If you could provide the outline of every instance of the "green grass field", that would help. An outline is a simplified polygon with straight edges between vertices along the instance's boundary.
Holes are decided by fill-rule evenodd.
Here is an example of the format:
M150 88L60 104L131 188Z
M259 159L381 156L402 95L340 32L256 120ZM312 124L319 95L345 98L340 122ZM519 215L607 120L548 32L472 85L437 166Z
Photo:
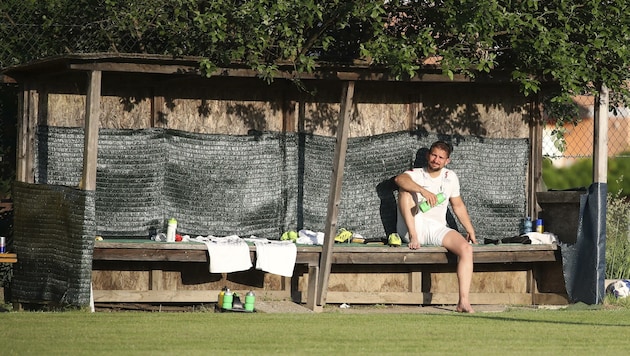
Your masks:
M169 313L147 312L13 312L0 314L0 355L197 355L220 354L245 355L284 354L335 354L458 354L503 355L507 354L550 355L627 355L630 348L630 309L623 308L591 310L587 309L569 308L560 310L514 309L502 312L467 315L454 313L424 314L346 314L330 312L314 314L215 313L207 312Z

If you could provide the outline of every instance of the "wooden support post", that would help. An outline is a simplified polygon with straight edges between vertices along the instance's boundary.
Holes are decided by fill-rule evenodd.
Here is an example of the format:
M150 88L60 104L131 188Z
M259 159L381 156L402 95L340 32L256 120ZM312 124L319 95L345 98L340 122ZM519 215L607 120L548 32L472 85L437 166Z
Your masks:
M164 113L163 109L164 105L164 97L162 93L161 87L159 88L153 88L151 102L151 108L150 127L160 127L164 120Z
M408 291L412 293L421 293L422 291L422 272L418 271L410 271L408 276L409 278L409 287Z
M418 96L412 96L409 103L407 107L407 124L406 126L409 131L412 131L416 129L419 115L422 112L423 108L422 96L421 95L418 103Z
M98 147L98 134L100 114L101 84L102 71L91 71L89 74L86 101L85 127L84 140L83 169L81 182L79 188L83 190L96 190L97 157Z
M319 289L318 287L319 269L319 265L308 265L308 281L307 300L306 304L307 308L316 311L321 308L316 305L316 295Z
M16 180L20 182L26 182L26 163L27 155L28 135L27 131L28 127L28 95L27 84L24 84L18 99L18 111L17 130L18 134L16 152L17 150L16 161Z
M594 143L593 174L593 183L607 183L607 168L608 146L608 121L609 91L605 85L602 85L596 102L598 106L595 108L594 123Z
M282 115L282 132L286 133L291 131L291 133L296 132L297 127L296 122L296 102L289 97L289 84L285 84L283 88L283 94L281 99Z
M163 290L163 270L159 269L151 269L149 273L149 290Z
M422 304L432 304L432 273L431 271L427 269L422 271L421 290L423 296L423 300Z
M535 220L539 211L537 204L536 192L542 190L543 183L542 176L542 157L543 125L542 121L543 109L542 105L537 99L532 105L530 124L529 126L530 144L530 150L528 176L528 187L527 191L528 197L527 215L531 216Z
M328 203L326 224L324 234L324 244L321 257L318 285L317 301L317 305L323 306L325 302L329 276L332 262L332 251L337 228L337 217L340 200L348 137L349 123L352 112L354 89L354 81L344 83L342 93L336 144L333 165L329 198Z
M535 270L535 266L532 266L532 268L527 270L526 273L526 292L530 294L531 298L531 305L536 305L537 303L536 296L537 292L537 288L535 276L536 271Z
M16 180L21 182L34 183L34 153L35 133L37 126L38 109L37 108L37 93L32 87L30 82L26 82L18 99L19 111L19 118L17 123L18 137L17 147Z

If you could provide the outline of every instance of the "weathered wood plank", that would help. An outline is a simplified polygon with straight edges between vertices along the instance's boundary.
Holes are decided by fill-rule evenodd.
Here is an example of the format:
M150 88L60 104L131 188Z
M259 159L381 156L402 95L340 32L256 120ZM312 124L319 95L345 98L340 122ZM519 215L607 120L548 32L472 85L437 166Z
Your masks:
M608 140L608 130L609 98L609 91L605 84L602 84L596 101L597 109L594 114L594 130L593 169L593 183L607 183L607 176Z
M458 300L458 293L426 293L398 292L341 292L329 291L327 295L327 303L334 304L348 303L349 304L401 304L416 305L443 304L447 305L457 304ZM527 305L531 305L532 295L529 293L470 293L470 300L472 304L496 304ZM558 304L566 304L566 302Z
M505 263L528 262L533 262L556 261L559 259L559 251L551 250L543 251L545 250L536 250L532 251L528 250L495 252L491 251L480 251L478 250L473 252L474 263Z
M194 249L189 250L185 249L154 249L148 248L144 249L124 248L94 248L93 260L128 261L160 261L183 262L208 262L207 251Z
M331 266L332 247L334 243L334 238L337 232L337 220L338 210L341 200L341 192L348 139L349 124L353 108L354 88L354 82L351 81L344 84L342 92L338 126L337 129L337 138L333 162L333 166L325 227L325 239L320 264L320 273L318 281L317 305L323 305L326 298L326 294Z
M456 262L456 256L445 252L426 252L416 253L410 250L404 253L393 253L387 254L376 252L372 253L367 251L362 253L356 252L335 251L332 260L334 264L444 264Z
M102 72L98 71L93 71L89 73L86 104L85 121L84 149L83 154L83 169L81 181L79 188L83 190L96 190L96 184L97 162L98 140L98 135L100 111L101 87Z
M426 247L412 251L406 248L393 248L385 246L364 246L335 244L331 251L331 276L335 285L326 287L327 303L373 304L378 303L405 304L453 304L457 302L456 283L456 258L442 247ZM554 245L477 245L473 247L475 258L475 272L471 297L472 304L567 304L566 294L562 294L562 278L557 282L561 269L561 259L558 247ZM116 261L125 262L132 271L146 270L145 286L140 285L137 290L129 291L129 286L117 291L114 284L108 285L106 278L99 282L96 302L210 302L215 299L215 292L192 288L183 290L160 281L167 278L165 273L173 268L183 271L184 266L176 263L197 262L203 264L208 263L206 245L198 243L118 242L108 240L95 242L94 264L103 278L110 272L115 279L116 273ZM282 296L306 303L308 308L316 310L322 307L316 302L319 286L321 246L298 246L297 264L308 266L292 278L291 286L264 287L257 295ZM188 283L207 283L216 277L208 277L193 281L187 273ZM250 246L251 258L255 260L255 246ZM163 268L162 277L156 272ZM378 278L369 278L374 274L379 274ZM154 289L147 293L144 289Z
M149 276L150 276L149 281L151 290L160 290L164 289L163 286L163 271L159 269L153 269L152 271L151 269Z
M26 82L23 86L22 90L18 98L18 107L20 120L17 123L18 141L17 145L16 166L16 180L21 182L34 183L34 152L35 132L37 125L38 108L37 105L37 93L31 82Z
M121 303L129 302L140 303L217 303L220 290L144 290L140 291L136 290L93 290L94 302ZM290 297L290 291L256 291L257 297L261 298L278 299L282 299Z
M165 61L155 64L114 61L109 62L105 61L99 62L70 63L68 66L71 70L134 73L183 75L200 75L198 60L194 59L190 64L170 64ZM337 68L318 68L312 73L300 73L300 79L304 80L321 79L330 79L334 78L344 81L399 81L396 77L386 73L375 73L371 71L342 71ZM440 73L424 73L406 80L410 82L485 82L484 78L472 79L466 76L456 74L451 78ZM218 68L212 76L245 77L256 77L260 75L257 71L245 68ZM292 65L290 70L281 69L274 74L274 78L294 79L295 75Z
M158 261L176 261L207 262L207 248L204 244L188 243L180 243L174 244L143 242L109 242L100 241L95 243L94 260ZM335 246L332 251L331 262L336 264L439 264L456 263L456 258L445 249L441 247L425 247L413 251L406 248L393 248L381 246L375 247L347 247ZM474 264L485 263L506 263L560 261L559 251L557 245L511 245L489 246L479 245L473 247ZM318 264L316 260L322 250L321 246L298 246L298 263ZM250 246L250 253L255 253L255 246Z
M207 248L205 244L199 243L180 243L122 242L96 241L93 255L93 260L115 261L159 261L182 262L208 262ZM309 246L305 247L299 247L296 262L297 264L318 265L321 251L321 247L317 246ZM255 258L255 246L250 246L250 254L251 258Z

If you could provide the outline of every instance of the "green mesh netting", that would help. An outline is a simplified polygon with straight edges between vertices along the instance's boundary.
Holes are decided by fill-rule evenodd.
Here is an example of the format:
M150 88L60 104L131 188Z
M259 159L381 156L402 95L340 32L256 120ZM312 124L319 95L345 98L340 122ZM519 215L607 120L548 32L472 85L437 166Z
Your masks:
M260 133L244 136L198 134L159 129L141 130L100 130L97 173L96 220L98 233L108 237L148 237L154 231L163 231L167 218L174 217L178 220L179 231L184 234L225 236L231 234L277 239L284 230L304 228L321 232L325 226L334 151L336 138L301 134ZM357 232L369 239L381 239L396 228L396 191L391 179L402 171L420 163L429 145L438 138L452 141L455 149L449 167L457 172L460 178L463 197L480 238L497 239L518 233L518 225L526 210L526 171L528 156L528 141L524 139L492 139L472 137L455 137L399 132L374 136L349 139L337 225ZM37 183L76 185L81 176L83 129L42 127L39 129ZM460 228L458 222L452 219L452 226Z
M149 238L152 233L164 230L166 220L175 216L181 234L222 236L234 234L244 237L254 235L277 240L283 231L301 229L322 231L325 225L336 138L292 133L256 133L244 136L196 134L164 129L129 130L100 129L97 169L97 188L95 192L87 192L68 187L78 185L82 171L83 128L39 127L37 136L36 185L17 183L14 194L15 210L15 248L21 257L15 271L14 292L18 300L48 300L75 305L86 305L89 295L93 236ZM451 141L455 148L449 168L454 169L460 178L461 190L479 239L498 239L515 235L526 208L526 171L529 149L527 139L492 139L473 137L448 137L424 133L399 132L387 134L349 139L337 225L358 233L369 239L382 239L396 228L396 189L391 178L415 165L420 165L430 144L438 138ZM451 226L462 228L451 216Z
M49 301L64 306L87 306L90 302L92 258L95 232L94 217L94 192L80 190L68 187L49 185L38 185L15 182L13 191L15 216L14 225L14 247L20 259L15 265L12 283L13 300L28 302L39 301Z

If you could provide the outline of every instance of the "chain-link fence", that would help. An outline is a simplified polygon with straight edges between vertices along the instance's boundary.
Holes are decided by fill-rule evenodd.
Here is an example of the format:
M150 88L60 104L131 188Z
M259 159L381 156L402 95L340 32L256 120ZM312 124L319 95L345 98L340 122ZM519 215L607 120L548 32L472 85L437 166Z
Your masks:
M52 0L42 1L20 0L1 0L0 5L0 69L41 58L68 53L89 53L104 52L164 54L165 46L171 45L160 40L159 30L147 19L158 18L164 22L165 11L150 0L140 0L116 7L108 6L106 0L82 0L72 1ZM148 23L140 24L134 16L146 15L144 19ZM190 53L175 53L181 55Z
M594 148L594 115L596 108L596 97L587 95L573 97L573 99L578 108L576 115L562 125L558 125L557 120L549 116L543 132L543 156L546 160L543 165L543 178L548 188L553 189L568 189L578 187L587 187L592 181L593 158ZM608 176L609 192L626 196L630 196L630 130L630 109L622 107L611 108L608 114L608 135L607 139L608 161Z
M575 119L575 123L565 123L562 127L557 126L553 118L549 118L543 134L543 155L553 160L555 166L565 166L579 159L587 158L593 156L595 97L586 95L574 97L574 101L578 106L579 115ZM608 135L608 151L609 157L630 158L630 111L626 108L616 108L609 112Z

